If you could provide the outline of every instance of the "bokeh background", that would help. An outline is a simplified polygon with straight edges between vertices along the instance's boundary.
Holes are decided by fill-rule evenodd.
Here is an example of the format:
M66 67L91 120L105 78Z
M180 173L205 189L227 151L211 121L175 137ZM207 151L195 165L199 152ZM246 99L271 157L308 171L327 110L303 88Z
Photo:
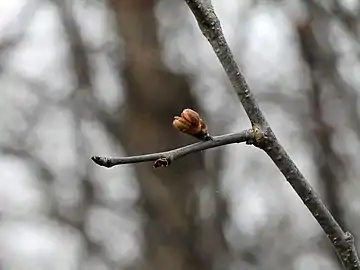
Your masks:
M0 268L6 270L71 270L75 269L98 270L219 270L340 269L340 265L326 237L301 201L267 156L255 147L244 145L231 145L184 157L165 169L154 170L151 163L119 166L109 169L97 166L89 159L91 155L120 156L163 151L194 142L190 137L175 131L171 124L173 116L179 114L184 107L200 111L214 136L249 128L249 122L219 63L183 0L0 0ZM360 249L360 168L359 164L360 140L359 92L360 86L360 2L356 0L257 0L213 0L226 37L254 93L279 139L343 228L354 233Z

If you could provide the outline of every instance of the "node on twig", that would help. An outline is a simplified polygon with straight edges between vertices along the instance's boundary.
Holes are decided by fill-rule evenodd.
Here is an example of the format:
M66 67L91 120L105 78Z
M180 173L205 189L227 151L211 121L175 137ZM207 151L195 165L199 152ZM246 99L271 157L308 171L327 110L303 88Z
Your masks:
M155 161L153 165L154 168L164 167L168 167L170 164L170 160L166 159L168 158L162 157L164 158L160 158Z

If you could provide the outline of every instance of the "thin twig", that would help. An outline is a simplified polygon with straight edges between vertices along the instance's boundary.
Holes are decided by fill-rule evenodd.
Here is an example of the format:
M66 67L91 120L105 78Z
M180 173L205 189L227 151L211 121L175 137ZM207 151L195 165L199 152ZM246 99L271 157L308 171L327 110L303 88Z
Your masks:
M255 135L256 139L254 145L264 150L273 161L302 200L324 231L335 249L343 265L345 270L355 269L360 270L360 264L353 237L349 232L344 232L316 193L306 180L280 143L271 129L260 108L237 64L223 34L220 23L209 0L185 0L194 15L203 34L207 38L225 71L245 110L253 126L257 131Z
M217 136L212 137L212 140L202 141L182 147L168 151L128 157L120 157L114 158L94 156L90 158L97 164L109 168L118 165L144 162L155 161L154 167L167 166L173 161L180 158L192 153L199 152L208 149L225 145L229 144L245 142L251 145L252 139L253 130L246 130L239 133L234 133Z

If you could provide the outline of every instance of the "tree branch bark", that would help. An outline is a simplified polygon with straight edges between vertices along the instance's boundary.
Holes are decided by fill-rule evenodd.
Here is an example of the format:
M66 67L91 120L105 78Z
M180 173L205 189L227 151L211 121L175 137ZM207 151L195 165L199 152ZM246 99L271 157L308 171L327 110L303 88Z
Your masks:
M252 130L246 130L239 133L228 134L220 136L216 136L212 138L212 140L207 141L203 141L192 144L179 148L164 152L155 153L136 156L113 158L94 156L91 159L97 164L109 168L118 165L151 161L155 161L154 166L168 166L173 161L186 155L204 150L229 144L244 142L250 142L252 138Z
M360 264L353 237L350 232L344 232L317 194L309 184L277 139L265 118L258 104L236 62L232 53L223 34L219 20L210 1L204 0L185 0L194 15L203 34L207 38L225 71L245 110L253 126L257 127L259 131L254 142L254 145L264 150L276 165L313 215L324 231L331 242L338 255L343 265L344 269L360 269Z

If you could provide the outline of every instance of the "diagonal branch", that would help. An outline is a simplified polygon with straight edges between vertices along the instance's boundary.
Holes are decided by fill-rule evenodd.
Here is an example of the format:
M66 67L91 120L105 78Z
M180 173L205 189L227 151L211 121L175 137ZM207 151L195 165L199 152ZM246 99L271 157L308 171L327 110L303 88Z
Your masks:
M339 257L343 265L344 269L360 269L360 264L353 237L349 232L344 232L317 194L309 184L277 139L266 120L258 104L238 66L235 61L231 51L222 32L220 22L215 13L210 0L185 0L195 17L203 34L208 40L224 69L246 112L252 124L260 130L257 134L254 145L264 150L273 161L302 200L324 231L331 242Z
M206 37L213 48L229 79L241 102L244 108L246 113L252 124L256 124L266 129L267 123L265 117L259 107L252 92L251 92L243 74L241 73L239 68L223 34L220 23L209 0L185 0L198 21L198 24L204 36Z
M168 151L162 152L129 157L111 158L95 156L90 158L97 164L109 168L118 165L144 162L155 161L154 167L167 166L173 161L180 158L192 153L199 152L204 150L221 146L229 144L245 142L249 144L252 143L253 130L246 130L239 133L234 133L212 137L212 140L202 141L179 148Z

